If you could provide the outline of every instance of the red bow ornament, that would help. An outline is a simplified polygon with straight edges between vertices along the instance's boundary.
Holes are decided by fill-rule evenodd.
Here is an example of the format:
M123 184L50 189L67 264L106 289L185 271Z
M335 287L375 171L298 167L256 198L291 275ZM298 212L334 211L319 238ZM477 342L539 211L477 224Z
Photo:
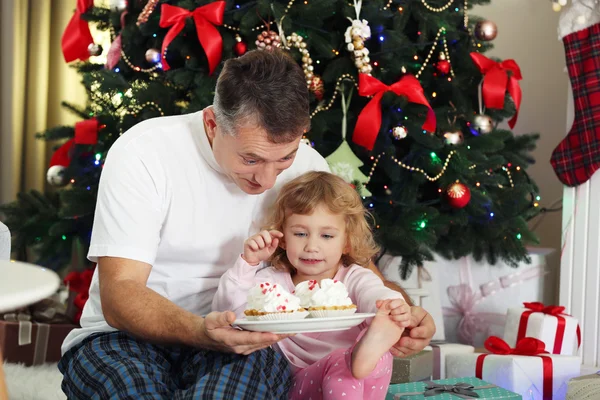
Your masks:
M185 25L185 20L189 17L193 18L196 27L197 37L207 56L209 67L209 74L212 74L221 60L222 52L222 38L215 26L223 24L223 15L225 7L225 1L216 1L216 2L199 7L192 11L167 4L162 4L161 8L160 27L165 28L171 27L163 40L161 54L163 71L168 71L170 67L165 59L165 55L167 48L171 42L181 31Z
M74 140L75 144L89 145L93 145L97 143L98 136L99 126L98 120L94 116L93 118L75 123L75 131Z
M61 45L65 61L70 62L78 59L82 61L87 60L90 56L88 49L89 45L93 44L93 39L89 27L88 22L81 18L81 15L88 11L93 5L93 0L77 0L76 10L64 31L61 41Z
M543 378L543 400L551 400L553 395L553 365L552 358L546 355L549 353L545 351L545 343L535 338L524 338L519 340L515 348L511 348L505 341L500 338L495 336L491 336L484 343L485 348L491 353L495 355L499 355L536 356L542 358ZM483 379L483 369L485 358L491 354L482 354L477 357L475 371L476 378Z
M89 289L95 268L91 269L87 269L81 272L74 271L69 273L64 279L64 283L68 285L69 290L76 293L73 303L78 310L73 318L76 323L79 323L83 309L83 308L89 297Z
M360 73L359 76L359 94L362 96L374 96L363 109L358 117L355 127L352 140L357 144L366 148L372 150L381 127L381 100L383 96L387 91L391 91L400 96L406 96L409 102L420 104L428 107L427 117L422 129L429 131L435 131L436 125L435 113L428 102L419 81L413 75L405 75L397 82L389 86L369 75Z
M473 61L484 76L482 92L484 103L487 108L500 109L504 109L505 94L507 90L513 99L516 109L515 114L509 122L509 127L514 128L518 115L522 98L522 92L518 81L522 79L520 68L514 60L507 60L500 62L496 62L477 52L472 52L470 55ZM511 73L509 77L509 70Z

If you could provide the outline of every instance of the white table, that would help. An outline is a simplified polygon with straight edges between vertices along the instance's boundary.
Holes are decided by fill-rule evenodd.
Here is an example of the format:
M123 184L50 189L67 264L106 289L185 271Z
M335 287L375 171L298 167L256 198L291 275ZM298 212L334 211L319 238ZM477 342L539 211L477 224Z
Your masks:
M18 308L30 305L55 293L59 287L60 283L58 275L53 271L42 267L27 263L22 262L0 261L0 313L11 311Z

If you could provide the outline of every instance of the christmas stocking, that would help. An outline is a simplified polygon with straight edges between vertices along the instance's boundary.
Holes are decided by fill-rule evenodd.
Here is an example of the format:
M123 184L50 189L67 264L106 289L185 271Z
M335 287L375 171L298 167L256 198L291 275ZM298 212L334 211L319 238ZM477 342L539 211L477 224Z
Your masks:
M576 186L587 181L600 166L600 24L595 24L590 27L568 35L563 38L568 70L572 86L575 108L574 124L564 140L556 147L551 157L551 163L559 179L567 186Z

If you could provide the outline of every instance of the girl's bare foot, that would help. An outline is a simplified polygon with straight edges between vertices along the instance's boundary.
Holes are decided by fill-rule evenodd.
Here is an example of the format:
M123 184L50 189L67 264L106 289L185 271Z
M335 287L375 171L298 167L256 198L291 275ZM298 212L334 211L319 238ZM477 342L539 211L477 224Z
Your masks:
M352 375L357 379L362 379L368 376L375 368L380 359L400 338L405 328L400 326L390 318L390 301L384 301L381 305L366 332L353 349L351 369Z

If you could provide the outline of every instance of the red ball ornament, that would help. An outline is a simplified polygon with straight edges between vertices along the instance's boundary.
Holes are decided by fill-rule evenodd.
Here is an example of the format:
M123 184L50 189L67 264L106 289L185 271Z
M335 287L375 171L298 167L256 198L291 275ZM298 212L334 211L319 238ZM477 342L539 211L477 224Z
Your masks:
M443 74L448 74L450 71L450 62L446 60L440 60L439 62L438 60L436 67L439 72Z
M236 43L234 46L234 51L237 56L239 56L244 55L247 51L247 45L246 43L242 41L241 37L238 35L236 35Z
M445 196L448 203L451 207L456 208L462 208L466 206L470 201L471 195L470 191L468 187L461 183L454 183L447 188L445 192Z
M320 76L316 75L314 75L310 82L309 89L320 102L323 99L324 95L324 84Z

